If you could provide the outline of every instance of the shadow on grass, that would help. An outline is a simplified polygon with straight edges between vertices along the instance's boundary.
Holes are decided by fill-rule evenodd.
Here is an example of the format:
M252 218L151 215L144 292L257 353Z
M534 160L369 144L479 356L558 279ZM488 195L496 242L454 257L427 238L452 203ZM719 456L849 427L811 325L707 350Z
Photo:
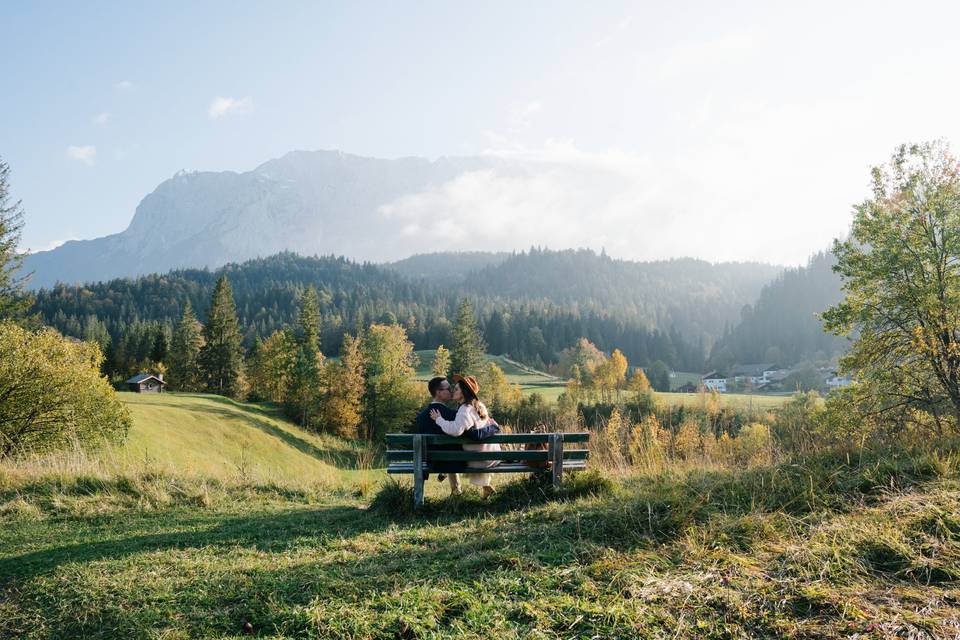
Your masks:
M278 420L287 420L279 409L261 407L256 405L241 403L221 396L197 394L176 394L180 397L189 397L208 401L224 406L220 408L193 404L188 411L236 419L241 418L250 426L279 439L304 454L341 469L353 470L358 467L358 453L348 448L338 448L322 449L293 433L257 416ZM176 406L168 403L145 400L137 403L139 405L166 407Z
M186 515L180 510L155 514L141 519L119 517L113 524L117 535L105 534L102 526L84 532L98 539L42 549L28 553L0 558L0 587L52 571L64 564L116 559L143 553L173 549L240 546L265 551L284 549L295 543L311 544L321 549L328 540L342 536L376 531L390 524L386 520L366 517L363 509L348 506L322 507L235 517L219 517L215 514ZM125 536L122 527L152 529L156 531ZM182 530L170 531L175 527Z

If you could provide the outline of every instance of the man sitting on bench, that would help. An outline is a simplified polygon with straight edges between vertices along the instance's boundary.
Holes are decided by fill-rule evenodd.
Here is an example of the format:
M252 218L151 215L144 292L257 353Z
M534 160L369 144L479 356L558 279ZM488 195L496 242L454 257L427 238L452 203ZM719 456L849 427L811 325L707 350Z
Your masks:
M431 410L438 410L444 419L454 420L457 412L445 405L452 399L452 389L448 379L441 377L434 377L428 383L428 390L431 396L431 403L419 412L415 419L416 432L422 434L445 435L443 431L429 416ZM434 470L440 472L439 478L442 482L444 474L448 475L452 495L457 495L462 492L459 472L463 471L466 467L465 463L453 461L437 461L431 465ZM428 448L435 450L462 450L462 446L455 444L432 445Z

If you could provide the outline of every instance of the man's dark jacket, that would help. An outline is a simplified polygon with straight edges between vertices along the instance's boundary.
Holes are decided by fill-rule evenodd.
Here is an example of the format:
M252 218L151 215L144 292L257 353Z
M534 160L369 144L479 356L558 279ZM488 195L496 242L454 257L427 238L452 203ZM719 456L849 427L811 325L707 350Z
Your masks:
M431 410L436 409L441 413L441 417L451 421L455 420L457 412L443 404L439 402L433 401L418 413L415 419L415 425L416 433L425 434L445 435L443 431L429 416ZM466 463L458 461L438 461L430 464L434 470L440 472L455 473L463 471L466 467ZM459 451L463 449L459 444L446 444L444 445L430 445L429 450L448 450Z

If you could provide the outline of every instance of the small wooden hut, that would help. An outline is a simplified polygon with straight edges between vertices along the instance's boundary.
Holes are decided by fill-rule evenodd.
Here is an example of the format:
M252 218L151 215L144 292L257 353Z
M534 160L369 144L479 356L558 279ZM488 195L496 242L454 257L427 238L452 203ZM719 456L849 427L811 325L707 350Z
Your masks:
M157 375L146 373L141 373L125 381L128 390L140 393L162 393L165 383L162 374Z

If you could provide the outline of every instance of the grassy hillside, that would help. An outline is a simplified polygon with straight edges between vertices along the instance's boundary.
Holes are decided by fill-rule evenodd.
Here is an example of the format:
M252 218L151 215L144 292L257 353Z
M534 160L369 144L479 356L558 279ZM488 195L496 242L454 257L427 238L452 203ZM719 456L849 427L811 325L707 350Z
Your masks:
M780 467L721 472L700 470L630 477L612 486L586 475L557 497L528 484L504 485L491 503L472 498L429 502L423 515L408 516L409 490L390 484L372 501L341 492L308 492L273 486L206 487L175 477L119 477L95 484L81 477L20 484L0 480L0 637L31 639L74 638L425 638L953 638L960 615L960 502L955 453L909 455L891 452L875 457L826 456Z
M525 395L535 392L542 394L548 401L555 401L564 389L565 381L545 373L537 371L503 356L498 355L486 354L486 359L495 363L503 370L509 383L519 385ZM415 352L420 360L415 376L417 380L426 381L431 377L431 367L435 354L435 350L419 350Z
M97 455L122 468L146 464L151 468L170 471L179 475L242 479L260 482L344 484L354 481L357 474L365 474L354 470L372 462L368 453L357 446L333 437L316 435L298 428L283 417L278 410L252 404L240 403L218 396L195 394L147 394L121 393L120 397L129 408L133 418L133 427L123 447L109 449Z

